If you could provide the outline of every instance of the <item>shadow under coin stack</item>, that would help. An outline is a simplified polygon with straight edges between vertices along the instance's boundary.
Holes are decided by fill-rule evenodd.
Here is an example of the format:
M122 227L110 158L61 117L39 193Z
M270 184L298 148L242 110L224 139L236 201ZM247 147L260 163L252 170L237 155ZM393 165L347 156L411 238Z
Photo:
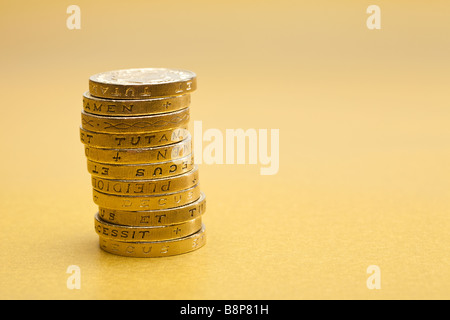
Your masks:
M80 138L85 147L88 169L92 177L93 195L94 202L100 207L95 217L95 229L99 236L100 247L107 252L119 255L135 257L156 257L169 256L189 252L204 246L206 239L202 216L206 208L205 194L200 190L198 169L193 160L191 136L188 130L190 105L190 93L196 89L196 75L190 71L154 68L110 71L91 76L89 80L89 91L84 94L83 99L82 124L80 130Z

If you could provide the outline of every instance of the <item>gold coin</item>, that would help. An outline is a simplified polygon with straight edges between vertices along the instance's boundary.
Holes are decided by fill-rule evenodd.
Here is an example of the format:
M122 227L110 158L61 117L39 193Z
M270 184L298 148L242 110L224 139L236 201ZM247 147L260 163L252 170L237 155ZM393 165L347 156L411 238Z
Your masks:
M123 149L103 149L85 146L85 154L88 159L98 162L105 163L128 164L139 164L152 163L180 159L191 153L192 145L190 136L182 141L165 146L161 146L149 148Z
M98 191L109 194L126 195L146 195L170 193L190 188L194 186L198 183L199 179L198 166L195 166L194 169L186 173L172 177L147 180L114 180L101 178L93 176L91 178L93 188Z
M171 144L181 141L189 136L189 132L187 126L183 126L183 127L148 133L123 133L119 134L107 133L99 133L88 131L80 127L80 139L83 144L93 147L109 149L116 148L132 149L133 148L146 148Z
M174 208L194 202L200 198L200 186L198 184L188 189L171 193L146 196L127 196L111 195L97 191L98 190L93 189L93 196L94 202L100 207L119 210L137 211L148 210L165 209Z
M105 238L109 238L124 241L155 241L168 240L185 237L195 233L201 229L202 223L201 216L179 224L164 226L151 226L143 227L125 226L115 225L101 220L97 213L95 216L95 230L97 234Z
M162 97L180 95L192 92L196 89L196 74L190 71L164 68L143 68L141 69L130 69L110 71L94 75L89 78L89 91L92 96L110 99L147 99L157 97Z
M83 96L83 109L86 113L109 116L132 116L165 113L180 110L189 107L190 103L190 94L181 95L162 98L147 99L139 100L120 100L104 99L92 96L89 92L85 92Z
M99 215L102 220L118 225L139 226L149 226L168 225L181 223L191 219L193 219L204 214L206 210L206 199L205 195L202 191L200 194L200 198L194 202L186 205L170 209L164 209L144 211L133 211L115 210L99 207Z
M181 238L165 241L143 242L128 242L120 241L99 236L99 244L101 249L109 253L122 256L133 257L138 257L142 258L147 257L159 257L170 256L187 253L198 249L202 247L206 244L206 239L205 226L202 224L202 228L197 232L191 235Z
M88 159L87 162L87 166L88 172L92 175L105 178L130 180L137 179L152 179L166 177L170 177L185 173L193 169L194 165L193 153L177 160L145 164L133 165L120 165L96 162Z
M101 116L87 113L83 111L81 113L82 128L86 130L94 132L115 133L146 133L184 127L188 125L190 117L189 108L186 108L181 110L167 113L143 116L121 117Z

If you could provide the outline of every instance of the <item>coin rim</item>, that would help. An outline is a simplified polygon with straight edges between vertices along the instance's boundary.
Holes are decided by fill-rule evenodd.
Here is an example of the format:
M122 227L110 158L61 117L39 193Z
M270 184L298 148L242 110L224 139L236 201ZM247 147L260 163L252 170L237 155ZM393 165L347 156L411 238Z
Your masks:
M112 70L98 73L90 76L88 81L103 85L120 86L134 87L145 86L163 86L167 84L183 83L184 82L193 81L197 76L195 72L188 70L184 69L164 68L127 68L129 69L124 69ZM190 75L189 79L180 79L172 81L161 82L157 83L138 83L140 84L132 83L128 84L111 82L103 82L94 78L96 77L110 73L128 71L134 71L137 70L166 70L173 71L184 72Z

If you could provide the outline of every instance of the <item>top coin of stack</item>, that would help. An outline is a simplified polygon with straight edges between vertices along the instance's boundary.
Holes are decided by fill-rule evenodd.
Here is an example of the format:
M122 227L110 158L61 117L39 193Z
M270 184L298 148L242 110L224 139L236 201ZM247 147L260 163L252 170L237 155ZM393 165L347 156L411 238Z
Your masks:
M185 253L201 247L205 244L205 229L201 219L206 207L206 198L199 186L198 169L193 162L191 136L188 130L190 103L190 93L196 89L196 75L191 71L159 68L147 68L111 71L94 75L89 78L89 91L83 95L83 109L81 117L80 138L85 147L85 151L92 180L94 202L99 206L99 211L95 216L95 229L99 236L101 248L108 252L119 255L138 257L159 257Z

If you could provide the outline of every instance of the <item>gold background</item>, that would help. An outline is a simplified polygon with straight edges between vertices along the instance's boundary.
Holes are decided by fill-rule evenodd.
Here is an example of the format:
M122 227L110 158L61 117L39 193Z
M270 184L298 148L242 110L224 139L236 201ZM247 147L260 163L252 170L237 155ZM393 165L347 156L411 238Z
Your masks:
M449 63L450 5L448 1L170 1L80 1L73 3L65 1L3 1L0 5L1 129L0 299L125 299L393 299L450 298L449 220L450 152ZM208 203L204 220L208 236L207 245L194 253L161 259L137 259L114 256L100 250L94 227L95 207L79 132L82 93L87 90L89 76L98 72L135 67L164 67L190 69L198 74L198 89L192 96L191 121L202 120L204 129L280 129L280 170L276 176L259 176L259 165L200 165L200 182ZM382 30L368 30L366 8L372 4L380 5ZM72 3L81 7L81 30L68 30L66 8ZM381 267L381 291L366 288L367 267L373 264ZM66 268L73 263L81 268L81 290L68 290Z

